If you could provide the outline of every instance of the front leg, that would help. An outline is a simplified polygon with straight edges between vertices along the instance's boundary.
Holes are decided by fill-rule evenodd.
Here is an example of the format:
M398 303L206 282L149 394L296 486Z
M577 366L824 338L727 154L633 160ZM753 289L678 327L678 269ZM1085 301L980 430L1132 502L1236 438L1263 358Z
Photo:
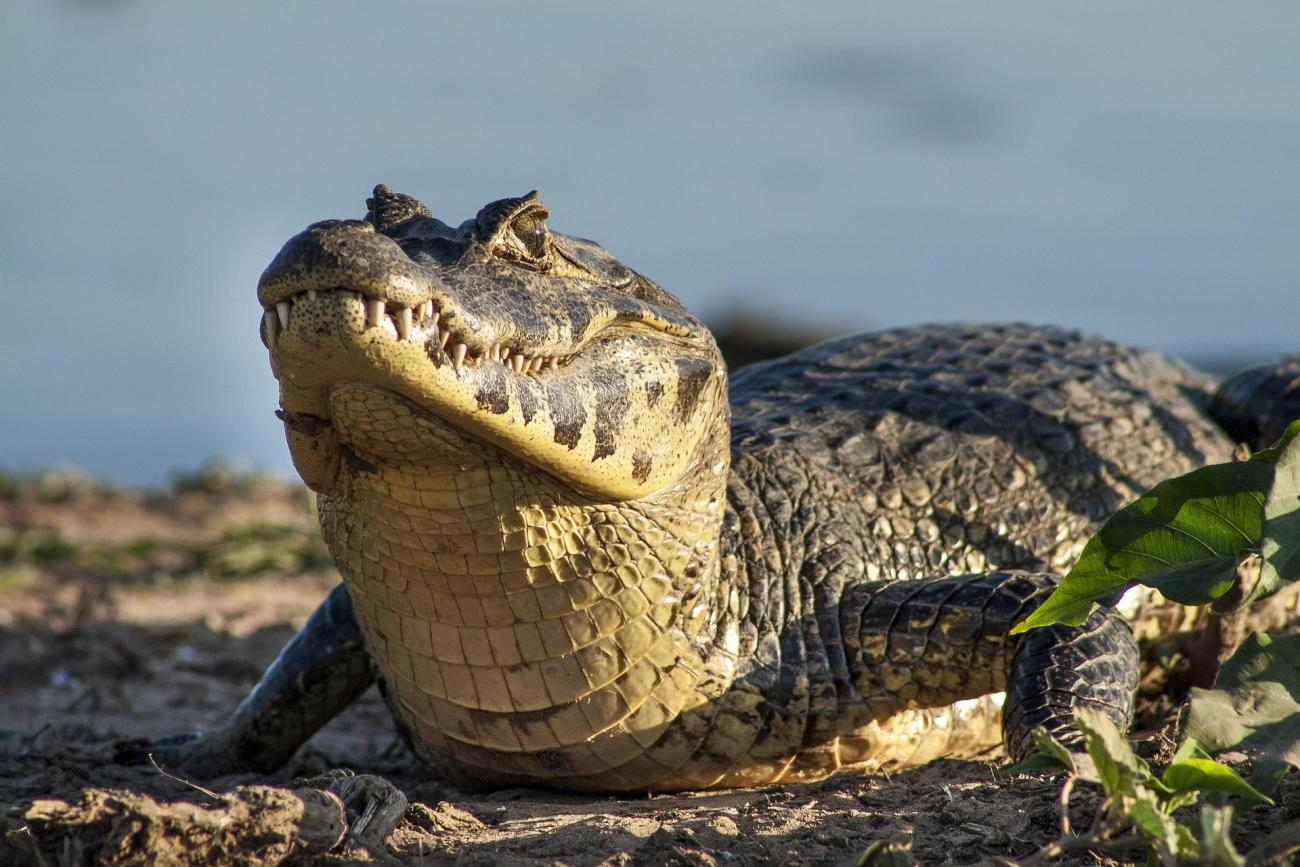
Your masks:
M271 772L285 764L306 740L359 696L373 681L369 660L346 587L340 583L310 617L300 632L286 645L251 692L225 722L212 731L171 744L159 743L151 752L165 764L204 778L245 771Z
M957 701L1006 690L1002 729L1009 753L1019 759L1032 749L1032 730L1040 726L1059 736L1074 729L1074 710L1084 706L1102 711L1124 731L1129 726L1138 678L1138 652L1127 622L1115 610L1097 610L1084 626L1034 630L1023 636L1009 636L1009 629L1045 599L1059 580L1051 574L1005 571L981 575L893 582L873 582L849 587L840 601L840 621L849 671L859 697L879 720L905 709L943 707Z
M1011 758L1021 760L1034 750L1033 730L1041 727L1058 740L1073 748L1081 743L1081 735L1074 724L1074 711L1084 706L1103 713L1124 733L1132 719L1133 702L1139 680L1138 651L1130 625L1117 611L1102 608L1093 612L1081 627L1056 626L1032 630L1020 638L1008 675L1003 716L1003 738Z

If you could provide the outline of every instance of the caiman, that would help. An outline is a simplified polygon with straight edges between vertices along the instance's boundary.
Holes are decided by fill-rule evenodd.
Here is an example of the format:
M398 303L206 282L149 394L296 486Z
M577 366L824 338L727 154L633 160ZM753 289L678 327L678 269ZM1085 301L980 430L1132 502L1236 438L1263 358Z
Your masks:
M480 786L530 784L603 791L673 791L812 780L842 769L891 770L1006 745L1013 757L1028 752L1037 725L1062 733L1082 705L1128 725L1138 670L1132 629L1115 610L1098 610L1082 628L1050 628L1012 639L1007 631L1043 599L1105 516L1161 479L1231 457L1235 439L1269 440L1296 412L1300 366L1289 362L1221 385L1171 359L1073 331L1025 325L930 325L838 339L729 374L709 332L677 299L591 241L552 232L537 193L493 202L454 228L414 199L377 186L364 219L317 222L288 241L260 278L261 331L280 390L280 413L296 470L318 495L320 524L343 579L228 722L169 754L174 763L198 773L277 768L323 724L376 680L412 750L444 780Z

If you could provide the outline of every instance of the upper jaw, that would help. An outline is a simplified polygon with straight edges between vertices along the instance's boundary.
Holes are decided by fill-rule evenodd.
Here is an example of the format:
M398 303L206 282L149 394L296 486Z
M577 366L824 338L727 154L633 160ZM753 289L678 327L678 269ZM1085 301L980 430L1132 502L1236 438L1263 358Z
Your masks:
M365 327L385 330L395 339L423 344L434 365L449 363L457 368L489 361L509 366L517 373L534 373L559 364L571 354L558 345L549 347L539 342L526 347L521 339L510 344L498 338L487 317L472 311L454 299L454 288L439 280L436 271L411 259L397 242L375 231L371 222L333 220L316 223L289 240L260 277L257 296L264 309L262 332L264 342L273 350L280 333L290 327L295 309L325 293L338 292L361 303Z
M499 272L511 266L492 263L470 246L457 264L444 268L416 249L410 256L401 243L376 230L369 221L331 220L317 223L290 239L263 273L256 292L263 307L262 337L273 351L280 334L290 327L295 311L324 293L340 292L361 304L365 328L385 329L395 340L422 343L433 365L451 364L455 369L496 361L521 374L533 374L561 365L608 325L623 321L665 331L692 342L702 330L691 316L661 309L617 290L602 292L598 279L570 280L561 295L549 302L544 295L559 283L544 277ZM630 280L646 281L632 272ZM512 288L499 292L499 282Z
M337 295L339 308L356 308L355 315L342 317L354 319L361 332L377 329L396 342L408 342L424 348L430 362L439 367L447 363L457 370L495 362L521 375L536 375L547 369L555 369L570 359L570 354L527 354L524 350L499 342L484 348L472 349L443 318L443 312L431 298L412 307L399 306L347 289L308 289L276 303L274 307L264 311L261 332L264 343L274 353L282 333L303 316L314 314L322 299Z

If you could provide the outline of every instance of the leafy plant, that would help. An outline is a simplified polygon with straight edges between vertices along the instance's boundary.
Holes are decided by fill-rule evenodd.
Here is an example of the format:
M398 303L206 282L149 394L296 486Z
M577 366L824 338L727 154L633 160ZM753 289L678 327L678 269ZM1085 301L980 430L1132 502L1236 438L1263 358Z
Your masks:
M1263 789L1270 790L1291 767L1300 768L1300 635L1277 636L1255 634L1250 636L1223 666L1212 690L1193 689L1184 733L1190 740L1212 751L1239 747L1255 756L1253 778Z
M1081 708L1076 715L1077 728L1084 736L1087 754L1075 755L1041 729L1035 735L1038 752L1012 770L1059 768L1069 773L1060 798L1061 836L1019 865L1023 867L1045 863L1066 853L1084 850L1119 855L1148 851L1155 862L1168 866L1179 862L1238 867L1246 863L1232 845L1227 833L1231 818L1231 806L1203 805L1198 831L1176 820L1174 811L1196 803L1203 793L1216 792L1239 796L1251 802L1268 802L1268 798L1240 778L1232 769L1198 754L1195 745L1185 747L1159 777L1133 750L1111 720L1097 712ZM1090 826L1083 832L1073 832L1069 816L1070 793L1076 780L1099 784L1105 793Z
M1225 805L1203 805L1196 828L1178 822L1173 814L1209 791L1260 802L1290 767L1300 768L1300 636L1251 635L1221 667L1213 690L1192 689L1183 743L1169 767L1158 778L1106 718L1081 709L1076 720L1087 747L1087 757L1074 755L1041 731L1035 734L1039 751L1019 768L1060 767L1070 773L1062 793L1062 837L1021 864L1038 864L1072 850L1112 851L1122 847L1146 846L1149 863L1247 864L1228 837L1233 808ZM1243 461L1208 466L1163 483L1112 516L1086 545L1078 562L1044 603L1012 632L1061 623L1079 626L1097 605L1112 605L1135 583L1154 588L1175 602L1199 606L1223 599L1231 591L1246 604L1261 600L1300 578L1300 423L1296 421L1276 444ZM1106 794L1091 827L1081 835L1069 831L1068 796L1075 779L1098 783ZM1254 758L1253 786L1205 750L1244 749ZM1281 857L1300 848L1299 825L1271 834L1267 858ZM1242 584L1246 563L1258 564L1257 577L1247 585ZM1264 854L1251 852L1251 863Z

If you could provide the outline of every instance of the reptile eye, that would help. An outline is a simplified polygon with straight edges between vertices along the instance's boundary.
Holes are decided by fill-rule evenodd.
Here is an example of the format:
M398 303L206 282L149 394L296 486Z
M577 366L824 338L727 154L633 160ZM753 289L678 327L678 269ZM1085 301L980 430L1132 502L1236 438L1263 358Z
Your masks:
M549 266L553 240L546 226L549 213L534 191L522 197L499 200L484 206L475 218L474 232L491 254L530 269L545 269Z
M521 215L512 222L510 228L511 232L520 242L531 257L539 259L544 257L546 251L547 233L545 221L548 214L544 211L537 210L527 212Z

